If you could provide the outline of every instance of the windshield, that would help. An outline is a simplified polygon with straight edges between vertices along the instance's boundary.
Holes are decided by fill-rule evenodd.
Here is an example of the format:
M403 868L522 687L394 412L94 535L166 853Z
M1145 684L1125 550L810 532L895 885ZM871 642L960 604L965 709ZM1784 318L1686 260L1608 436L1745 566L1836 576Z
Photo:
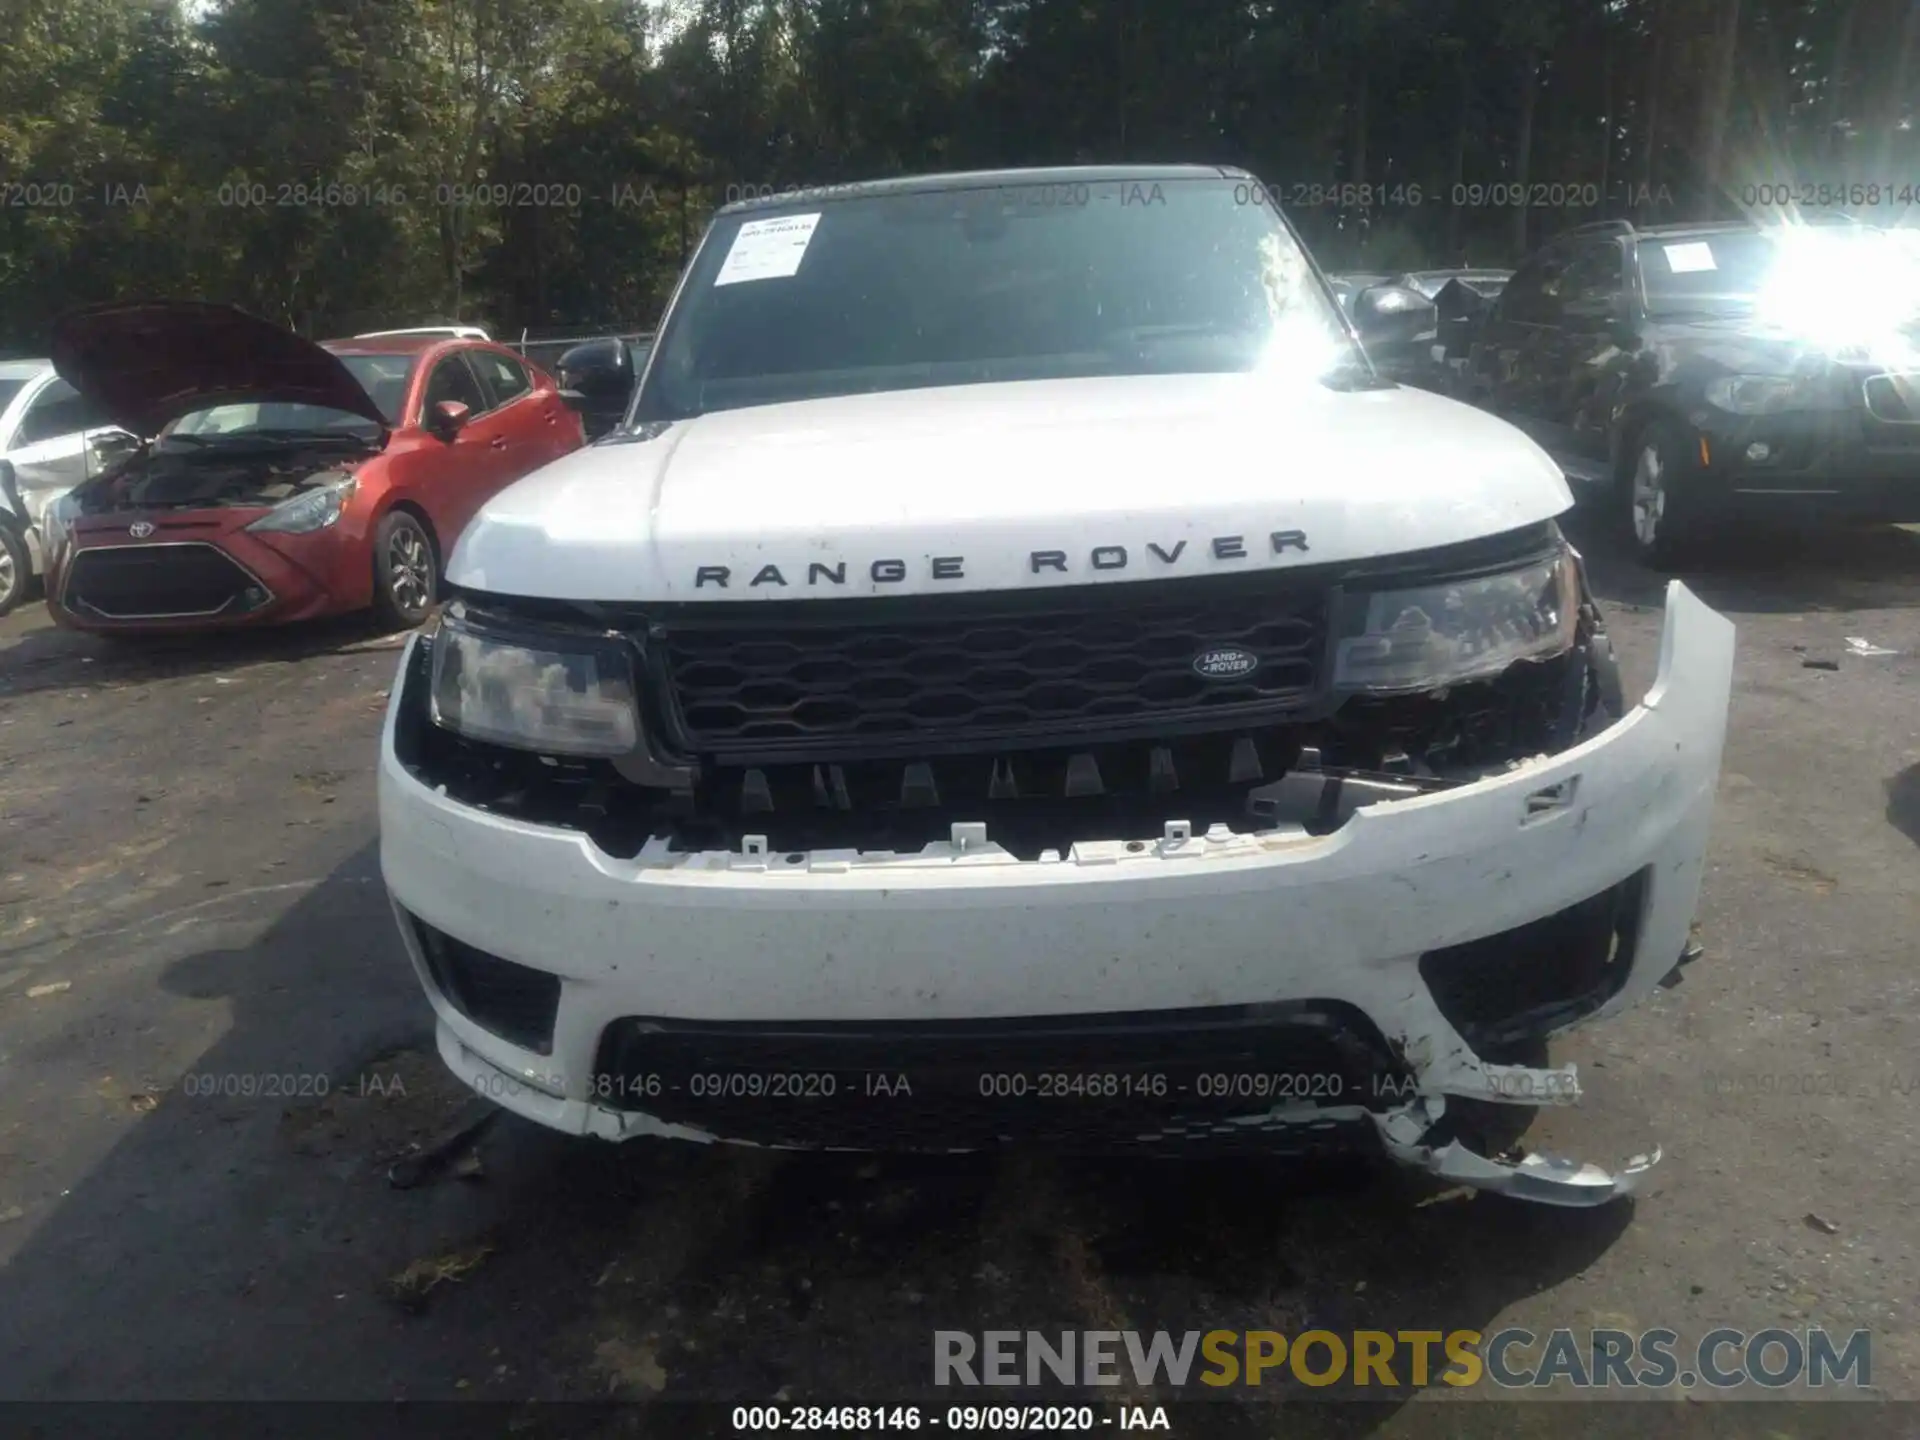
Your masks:
M1831 307L1852 297L1879 310L1894 305L1913 306L1916 256L1902 236L1864 226L1795 225L1642 241L1641 265L1649 311L1654 314L1718 310L1778 312L1807 305Z
M379 428L363 416L322 406L274 402L243 402L212 407L187 414L163 432L163 438L191 437L204 440L229 435L264 439L280 433L332 433L371 440L378 438ZM417 357L409 354L365 354L337 356L371 397L391 426L397 426Z
M658 342L660 357L637 401L637 420L671 420L712 410L848 394L961 384L1094 376L1282 370L1308 378L1366 364L1314 277L1303 250L1253 183L1210 177L1159 181L1107 180L899 192L723 216L708 232Z

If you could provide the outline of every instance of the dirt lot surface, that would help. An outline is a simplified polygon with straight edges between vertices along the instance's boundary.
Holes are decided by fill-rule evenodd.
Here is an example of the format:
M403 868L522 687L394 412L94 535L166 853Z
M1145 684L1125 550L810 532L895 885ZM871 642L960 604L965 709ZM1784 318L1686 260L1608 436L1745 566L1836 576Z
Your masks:
M487 1131L463 1174L404 1191L387 1184L388 1165L460 1118L470 1098L443 1076L378 876L372 757L399 642L349 626L254 638L122 647L52 630L36 604L0 623L0 1399L761 1400L950 1403L931 1387L931 1332L939 1328L1400 1329L1809 1327L1873 1331L1873 1388L1890 1397L1920 1397L1920 536L1884 531L1748 548L1688 580L1741 625L1736 692L1700 933L1706 952L1682 986L1557 1048L1582 1064L1589 1102L1536 1125L1533 1143L1610 1164L1657 1141L1668 1155L1638 1204L1567 1213L1450 1192L1395 1174L1298 1175L1251 1163L1182 1167L1007 1159L881 1160L566 1141L509 1118ZM1495 1406L1433 1386L1304 1418L1296 1405L1215 1403L1174 1411L1175 1434L1590 1434L1553 1400ZM1636 697L1653 674L1663 586L1587 539ZM1672 1393L1654 1403L1682 1434L1809 1434L1772 1405ZM656 1405L602 1420L635 1433L695 1434ZM1855 655L1849 636L1899 653Z

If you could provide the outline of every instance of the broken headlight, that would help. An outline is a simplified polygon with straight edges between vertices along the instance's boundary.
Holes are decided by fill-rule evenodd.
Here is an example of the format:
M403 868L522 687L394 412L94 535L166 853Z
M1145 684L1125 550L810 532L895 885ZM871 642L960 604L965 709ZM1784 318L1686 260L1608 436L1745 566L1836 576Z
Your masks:
M546 754L611 757L634 751L639 734L631 659L619 641L584 634L527 632L490 627L457 602L447 608L433 642L430 712L435 724L475 739Z
M1831 391L1825 391L1810 377L1761 374L1735 374L1715 378L1705 386L1705 397L1711 405L1729 413L1746 416L1768 415L1796 411L1835 408L1836 397Z
M1337 647L1334 683L1339 688L1368 691L1425 690L1496 674L1516 661L1545 658L1568 650L1574 642L1579 620L1581 590L1575 555L1564 549L1555 556L1513 571L1410 589L1383 591L1365 597L1365 618L1359 633L1342 636Z

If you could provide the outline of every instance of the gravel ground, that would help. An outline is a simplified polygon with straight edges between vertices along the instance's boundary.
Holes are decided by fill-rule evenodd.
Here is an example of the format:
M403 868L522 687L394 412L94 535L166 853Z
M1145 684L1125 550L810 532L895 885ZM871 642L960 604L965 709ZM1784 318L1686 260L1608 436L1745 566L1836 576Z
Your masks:
M122 647L53 630L36 604L0 624L0 1399L637 1399L656 1403L606 1421L634 1433L676 1398L949 1404L930 1384L930 1331L941 1328L1459 1329L1827 1326L1873 1330L1873 1387L1888 1397L1920 1399L1916 949L1920 828L1920 536L1889 530L1739 546L1689 583L1741 625L1736 691L1700 933L1707 952L1680 987L1556 1047L1583 1066L1589 1103L1536 1125L1533 1143L1610 1164L1657 1141L1668 1155L1638 1204L1564 1213L1449 1192L1398 1174L1005 1159L879 1160L564 1141L509 1117L485 1134L467 1174L402 1192L386 1184L387 1163L437 1135L468 1107L430 1052L427 1009L403 960L377 873L372 755L399 642L348 624L270 636ZM1172 1411L1179 1435L1576 1434L1561 1404L1496 1404L1439 1387L1315 1411L1224 1401ZM1637 696L1652 676L1663 586L1591 538L1590 559ZM1809 1412L1716 1402L1658 1407L1677 1434L1808 1433ZM272 1094L200 1096L191 1077L260 1076ZM1849 635L1899 653L1855 656ZM658 1434L696 1433L687 1411Z

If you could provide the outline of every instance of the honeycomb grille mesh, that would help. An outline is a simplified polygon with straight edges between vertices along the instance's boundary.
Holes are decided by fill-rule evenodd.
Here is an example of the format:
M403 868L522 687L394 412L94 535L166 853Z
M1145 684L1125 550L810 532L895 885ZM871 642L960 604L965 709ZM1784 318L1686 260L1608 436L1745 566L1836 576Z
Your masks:
M1093 732L1139 721L1282 712L1299 704L1317 689L1326 641L1325 595L1268 592L1093 607L965 616L932 614L852 623L715 623L667 627L666 658L683 741L697 751L813 749L836 741L994 739ZM1221 646L1250 652L1259 664L1238 677L1205 677L1194 667L1198 655Z

